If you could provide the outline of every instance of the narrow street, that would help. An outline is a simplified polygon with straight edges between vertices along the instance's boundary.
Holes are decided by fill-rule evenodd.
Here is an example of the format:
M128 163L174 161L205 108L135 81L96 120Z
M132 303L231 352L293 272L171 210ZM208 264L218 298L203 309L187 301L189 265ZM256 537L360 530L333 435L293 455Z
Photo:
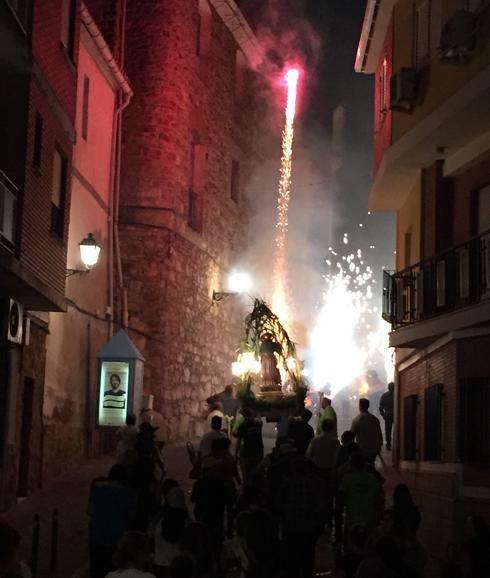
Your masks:
M40 516L40 524L37 573L35 578L88 578L88 561L87 540L88 530L87 501L90 484L93 479L106 475L115 460L111 454L82 465L76 473L60 477L11 508L3 517L19 531L22 537L21 559L30 562L32 555L32 546L35 514ZM187 477L190 469L185 444L168 444L163 451L164 460L168 473L168 477L176 478L188 496L193 482ZM325 533L318 541L316 559L316 576L335 576L335 559L332 544ZM51 572L52 550L52 515L55 508L59 511L59 522L55 572ZM386 479L385 492L389 495L400 478L390 466L380 471ZM267 452L271 449L275 440L274 424L268 424L264 430L264 440ZM389 456L385 454L384 459L389 461Z

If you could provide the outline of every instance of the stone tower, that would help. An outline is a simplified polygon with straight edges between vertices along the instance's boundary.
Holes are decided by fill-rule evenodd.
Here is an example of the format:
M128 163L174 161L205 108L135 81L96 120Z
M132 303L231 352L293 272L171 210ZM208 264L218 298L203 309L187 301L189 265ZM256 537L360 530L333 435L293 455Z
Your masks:
M125 66L134 91L133 102L124 112L119 227L122 268L122 284L127 295L127 309L130 332L146 358L144 389L155 396L155 407L165 418L169 440L199 434L204 399L222 388L231 378L230 367L240 334L243 309L238 301L231 299L217 304L212 301L213 291L226 289L227 272L239 263L244 249L246 210L245 185L251 170L256 106L253 99L253 76L245 65L253 56L254 35L237 9L226 15L226 3L208 0L127 0Z

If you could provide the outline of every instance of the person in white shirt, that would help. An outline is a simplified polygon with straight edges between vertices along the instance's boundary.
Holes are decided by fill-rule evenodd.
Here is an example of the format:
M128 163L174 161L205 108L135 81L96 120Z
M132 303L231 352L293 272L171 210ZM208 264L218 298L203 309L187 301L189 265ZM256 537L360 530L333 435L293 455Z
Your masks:
M383 438L380 423L378 418L369 412L369 408L370 404L369 400L365 398L359 399L359 409L360 413L353 420L350 430L356 436L356 440L365 458L367 464L375 465L376 456L380 454L383 442Z
M153 541L154 549L154 570L157 576L167 576L169 568L173 560L180 553L179 548L179 543L190 518L185 501L184 493L175 480L168 479L163 483L162 491L164 494L164 504L148 528L148 534Z
M211 427L211 421L213 417L217 416L221 418L223 423L225 423L225 416L223 412L223 407L221 403L222 402L216 402L212 404L211 404L209 408L209 412L207 415L206 420L209 427Z
M118 569L107 574L105 578L156 578L154 574L145 571L149 561L149 541L146 535L141 532L131 531L124 534L119 543L115 554L113 560Z
M339 440L334 435L334 431L335 425L332 420L322 420L322 433L311 440L306 453L306 457L316 466L319 471L333 471L336 462L337 456L340 446Z
M211 453L213 440L221 438L227 438L226 434L222 431L223 419L218 415L214 415L211 420L211 431L207 432L201 439L199 447L199 457L201 460L210 455Z

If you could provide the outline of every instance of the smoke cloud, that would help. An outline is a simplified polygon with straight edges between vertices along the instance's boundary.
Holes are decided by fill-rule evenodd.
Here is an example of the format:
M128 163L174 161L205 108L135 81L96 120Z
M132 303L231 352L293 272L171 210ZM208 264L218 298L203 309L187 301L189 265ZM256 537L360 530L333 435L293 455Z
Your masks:
M285 66L298 66L302 71L300 82L295 130L287 255L287 284L292 317L292 336L307 359L311 358L310 341L324 305L325 277L330 272L326 261L330 255L329 248L341 246L346 231L353 251L362 248L365 262L373 269L372 302L381 308L381 266L391 266L393 228L390 219L367 214L367 196L370 184L372 124L372 85L368 78L360 78L362 90L359 95L335 102L321 103L328 89L329 71L325 64L325 53L329 39L326 30L322 36L305 15L306 3L271 0L260 11L254 28L268 59L255 71L260 79L261 98L267 109L268 129L257 142L263 161L255 169L247 188L251 218L248 229L248 247L242 262L254 279L253 293L270 301L274 260L277 211L277 197L282 130L286 92L282 79ZM371 313L366 325L381 324L379 310ZM384 362L380 354L375 368L381 376L385 377ZM357 331L360 341L364 339L362 332ZM345 65L353 69L353 61Z

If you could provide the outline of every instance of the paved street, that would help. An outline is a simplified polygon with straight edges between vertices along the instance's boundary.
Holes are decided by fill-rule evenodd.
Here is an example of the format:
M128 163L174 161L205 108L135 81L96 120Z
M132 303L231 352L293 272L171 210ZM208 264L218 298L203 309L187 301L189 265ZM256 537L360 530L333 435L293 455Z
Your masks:
M28 562L31 560L31 551L34 515L39 514L41 518L38 571L37 578L85 578L87 574L87 498L89 486L92 479L106 474L113 462L113 456L105 456L83 465L76 473L59 478L9 510L4 517L18 529L22 535L22 558ZM185 445L180 444L166 446L163 453L168 475L179 480L186 492L191 489L191 481L188 477L189 467ZM317 566L316 571L318 576L328 576L334 573L333 553L326 535L319 540L317 548ZM59 509L59 531L57 568L54 574L50 572L51 548L51 520L54 507ZM397 474L389 467L381 471L387 480L385 487L387 494L391 494L391 488L397 480ZM274 425L266 425L264 433L266 449L270 449L274 441Z
M9 510L3 517L17 528L22 536L22 558L28 563L31 559L31 552L34 514L39 514L41 519L39 549L38 578L46 578L54 576L61 578L82 577L86 575L87 561L87 497L91 480L106 474L113 462L113 456L104 456L80 467L77 472L57 479ZM188 477L189 466L184 444L167 446L164 450L164 457L169 475L178 479L186 489L190 489L190 481ZM53 575L50 571L51 547L51 520L54 507L59 509L59 530L57 570Z

